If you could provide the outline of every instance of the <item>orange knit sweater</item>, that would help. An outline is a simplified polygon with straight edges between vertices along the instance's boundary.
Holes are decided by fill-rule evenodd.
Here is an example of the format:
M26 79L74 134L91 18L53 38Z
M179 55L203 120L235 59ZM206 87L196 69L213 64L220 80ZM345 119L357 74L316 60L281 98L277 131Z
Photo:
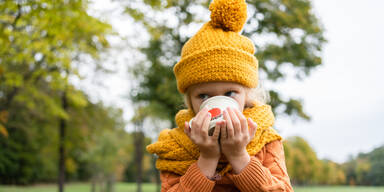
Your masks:
M285 161L283 146L281 140L277 140L265 145L256 155L251 157L250 163L244 168L240 174L236 175L231 172L227 173L222 177L218 176L214 180L210 180L201 173L199 167L197 166L197 162L191 165L183 176L178 175L170 172L162 171L160 175L162 183L161 190L163 192L190 192L188 191L197 192L233 192L237 191L248 192L291 192L293 191L287 171Z

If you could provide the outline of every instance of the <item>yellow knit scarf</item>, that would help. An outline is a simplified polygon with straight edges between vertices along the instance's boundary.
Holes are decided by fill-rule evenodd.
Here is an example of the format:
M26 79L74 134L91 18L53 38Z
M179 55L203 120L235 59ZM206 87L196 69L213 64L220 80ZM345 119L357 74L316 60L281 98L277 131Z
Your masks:
M156 163L157 169L161 171L169 171L180 175L184 175L190 165L197 161L199 154L199 150L196 144L193 143L184 132L184 122L189 120L194 117L193 110L180 110L175 117L178 127L173 129L164 129L160 134L157 142L149 145L146 148L148 152L157 154L159 158ZM276 140L281 140L281 138L272 127L274 120L274 116L269 105L256 105L252 108L248 108L243 111L244 116L251 118L257 123L258 127L255 136L251 142L247 145L246 149L250 156L256 155L262 148L266 144ZM221 176L233 169L223 155L221 156L217 169L217 170Z

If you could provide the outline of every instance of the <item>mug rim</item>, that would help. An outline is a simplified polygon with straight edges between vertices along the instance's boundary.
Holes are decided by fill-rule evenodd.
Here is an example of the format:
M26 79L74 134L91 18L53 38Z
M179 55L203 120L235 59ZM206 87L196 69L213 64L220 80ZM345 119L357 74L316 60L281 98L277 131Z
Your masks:
M218 95L220 96L215 96L207 99L202 103L199 110L202 110L207 104L209 102L212 100L220 98L228 101L234 103L237 107L238 109L239 107L239 106L238 102L234 99L230 97L226 96L224 96Z

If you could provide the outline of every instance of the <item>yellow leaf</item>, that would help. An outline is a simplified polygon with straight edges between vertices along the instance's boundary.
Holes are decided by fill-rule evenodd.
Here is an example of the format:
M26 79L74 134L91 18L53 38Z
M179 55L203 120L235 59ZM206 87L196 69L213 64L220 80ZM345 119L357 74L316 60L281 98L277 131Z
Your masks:
M8 112L4 110L2 111L0 111L0 122L5 123L7 122L8 118Z
M77 165L75 161L71 158L67 158L65 162L66 167L66 171L70 173L75 173L75 172L77 169Z
M6 137L8 137L8 133L6 129L3 125L0 124L0 134Z

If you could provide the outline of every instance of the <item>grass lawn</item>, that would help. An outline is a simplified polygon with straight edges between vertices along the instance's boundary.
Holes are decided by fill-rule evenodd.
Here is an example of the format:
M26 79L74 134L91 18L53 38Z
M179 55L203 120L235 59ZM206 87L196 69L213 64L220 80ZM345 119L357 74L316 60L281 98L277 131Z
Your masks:
M295 187L295 192L384 192L384 187L360 187L338 186L331 186L333 187L325 186L315 186L311 187ZM57 188L56 185L52 185L38 185L25 187L15 186L0 186L0 192L57 192ZM65 192L90 192L90 184L84 183L75 183L73 184L68 184L65 188ZM115 192L136 192L136 185L133 183L118 183L115 187ZM143 192L155 192L156 188L154 184L143 184Z
M0 185L0 192L57 192L57 186L53 184L49 184L45 185L37 185L25 187L17 186L4 186ZM91 190L91 185L87 183L75 183L71 184L67 184L65 187L65 192L90 192ZM115 192L136 192L136 185L133 183L119 183L115 185ZM145 184L142 186L143 192L155 192L157 187L153 184Z

